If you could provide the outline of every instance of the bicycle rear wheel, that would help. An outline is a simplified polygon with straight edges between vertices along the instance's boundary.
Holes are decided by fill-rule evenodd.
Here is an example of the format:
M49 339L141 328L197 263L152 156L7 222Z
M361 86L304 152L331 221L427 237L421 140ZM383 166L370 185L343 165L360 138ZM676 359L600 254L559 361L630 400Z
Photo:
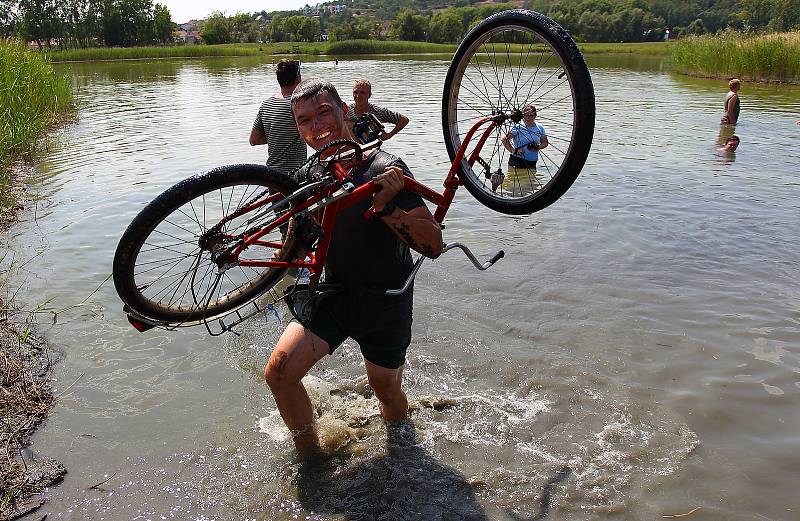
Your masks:
M528 214L542 209L556 201L572 184L584 165L591 145L595 119L594 92L589 72L579 50L567 32L552 20L538 13L525 10L512 10L495 14L474 27L456 50L445 81L442 106L442 116L445 143L451 160L455 158L467 131L482 117L501 113L511 116L492 131L481 150L480 159L471 166L468 160L478 141L473 137L459 166L458 176L471 194L488 207L506 214ZM521 119L523 108L533 104L538 110L537 122L545 127L549 145L540 151L536 168L508 168L510 152L500 142Z
M153 320L170 323L191 322L223 315L246 304L278 283L287 269L249 267L234 265L221 272L212 257L235 242L234 236L277 218L271 204L236 217L235 212L258 198L277 193L288 195L297 188L297 182L271 168L259 165L233 165L218 168L182 181L157 197L140 212L124 233L116 250L113 267L114 284L122 300L135 312ZM280 230L276 229L261 239L266 244L252 245L241 253L240 260L268 260L282 243L280 260L294 260L300 252L300 246L290 237L284 242ZM218 226L224 218L230 219Z

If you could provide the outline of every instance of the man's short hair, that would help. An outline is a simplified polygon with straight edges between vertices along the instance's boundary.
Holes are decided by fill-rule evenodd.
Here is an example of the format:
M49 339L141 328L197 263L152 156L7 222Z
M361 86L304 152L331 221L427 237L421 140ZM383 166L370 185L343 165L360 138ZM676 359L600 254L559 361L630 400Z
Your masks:
M294 90L291 99L291 104L293 108L299 100L308 99L323 94L327 94L330 98L337 106L341 106L343 102L334 85L330 82L316 78L312 78L301 82Z
M282 87L286 87L292 85L300 75L300 62L295 60L281 59L276 67L276 74L278 83Z
M734 141L738 143L740 142L740 138L736 135L731 135L726 141L726 143L732 141Z
M735 86L741 84L741 82L739 79L735 78L734 78L730 80L728 84L730 89L731 88Z
M371 84L369 80L363 79L359 79L354 82L353 87L354 89L358 87L364 87L368 88L371 93Z

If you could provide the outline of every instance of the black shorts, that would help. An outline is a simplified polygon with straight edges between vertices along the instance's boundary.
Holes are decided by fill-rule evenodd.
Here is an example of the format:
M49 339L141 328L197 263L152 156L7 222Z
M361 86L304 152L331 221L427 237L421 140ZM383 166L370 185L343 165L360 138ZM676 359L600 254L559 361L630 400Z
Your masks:
M509 167L535 169L537 162L535 161L530 161L520 157L513 155L509 155Z
M344 291L326 298L320 302L310 319L304 325L312 332L327 342L331 355L347 337L352 338L359 344L362 354L367 361L384 368L397 369L405 363L405 354L411 340L413 297L411 288L407 293L399 296L387 296L375 293L360 294Z

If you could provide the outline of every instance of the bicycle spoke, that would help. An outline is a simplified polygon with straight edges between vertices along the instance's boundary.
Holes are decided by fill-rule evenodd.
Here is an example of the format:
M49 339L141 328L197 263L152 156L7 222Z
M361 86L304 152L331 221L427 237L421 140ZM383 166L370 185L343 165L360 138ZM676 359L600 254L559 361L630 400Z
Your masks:
M539 14L525 11L514 11L495 15L483 22L465 37L448 72L443 99L443 121L448 152L453 159L467 133L482 116L501 114L507 117L487 136L482 133L486 127L480 127L467 147L465 158L459 169L459 175L471 193L485 205L503 212L520 213L535 211L552 202L552 198L540 204L536 201L540 193L551 191L563 193L577 174L576 165L583 165L590 140L583 139L578 148L572 146L578 135L576 124L581 119L590 133L593 128L594 108L591 84L579 51L552 21ZM547 136L547 146L534 153L525 152L522 156L530 160L537 158L536 166L512 168L507 164L512 155L501 142L507 135L515 147L529 144L530 138L518 137L524 123L517 118L529 106L536 107L538 119L534 120L546 130L535 129L538 136ZM479 159L471 166L469 162L480 140L485 137ZM570 156L582 157L566 173L562 172ZM587 118L577 111L579 100L589 110ZM572 179L553 188L551 181L560 177Z

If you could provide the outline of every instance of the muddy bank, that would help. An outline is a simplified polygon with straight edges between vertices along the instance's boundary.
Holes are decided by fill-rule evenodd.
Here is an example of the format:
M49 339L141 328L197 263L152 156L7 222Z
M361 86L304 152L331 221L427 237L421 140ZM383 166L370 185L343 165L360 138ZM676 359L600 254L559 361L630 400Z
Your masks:
M35 430L44 420L55 401L50 384L50 379L54 358L44 342L32 334L27 324L15 322L1 299L0 305L4 310L0 315L0 413L0 462L0 520L13 519L40 506L43 502L39 494L48 486L59 481L66 472L62 464L45 456L33 454L28 448L31 436Z
M51 374L56 358L43 340L33 334L24 314L13 307L13 301L7 302L2 296L8 294L7 273L0 267L0 521L14 519L39 507L44 500L38 495L48 486L59 481L67 471L62 464L43 455L34 455L28 448L32 434L45 419L55 401L50 382ZM9 181L6 202L11 201L10 205L5 205L0 220L0 233L7 231L15 222L24 202L24 168L18 168Z

